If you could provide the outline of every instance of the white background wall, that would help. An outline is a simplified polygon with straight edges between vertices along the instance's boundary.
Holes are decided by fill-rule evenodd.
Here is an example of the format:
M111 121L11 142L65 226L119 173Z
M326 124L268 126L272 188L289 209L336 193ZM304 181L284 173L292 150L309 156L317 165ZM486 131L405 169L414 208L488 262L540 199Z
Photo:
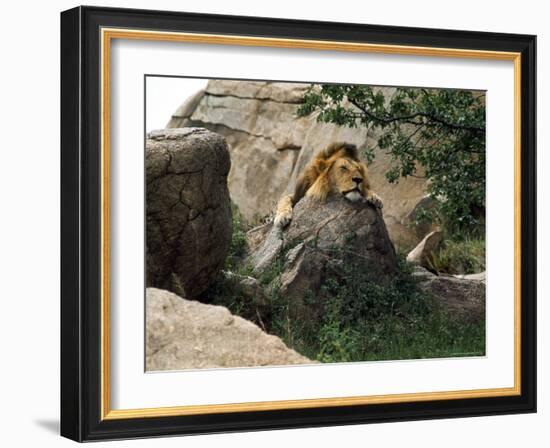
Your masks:
M0 270L2 282L0 321L0 443L4 446L68 446L71 442L58 437L59 346L59 11L75 6L76 2L58 0L47 2L28 1L4 2L2 9L0 91L0 121L2 128L0 163ZM332 2L281 0L270 2L246 0L186 2L173 0L91 1L87 4L257 16L357 22L379 24L538 34L538 103L539 283L539 413L534 415L491 417L238 434L119 442L108 446L176 446L184 443L189 447L225 446L254 447L315 445L319 446L366 445L370 446L477 447L548 446L550 439L550 396L545 380L548 370L547 348L550 334L540 323L549 323L548 306L544 306L543 299L548 296L550 272L545 254L550 254L550 237L543 235L550 222L550 206L546 197L550 187L550 177L544 173L549 168L550 160L544 149L548 134L544 125L550 121L550 100L546 83L550 58L546 37L550 36L549 15L542 1L512 1L486 2L467 0L449 2L397 0L386 2L359 2L355 0Z
M198 92L206 87L208 80L203 78L157 77L148 77L146 83L146 126L145 130L147 133L158 129L163 129L168 123L172 115L182 103Z

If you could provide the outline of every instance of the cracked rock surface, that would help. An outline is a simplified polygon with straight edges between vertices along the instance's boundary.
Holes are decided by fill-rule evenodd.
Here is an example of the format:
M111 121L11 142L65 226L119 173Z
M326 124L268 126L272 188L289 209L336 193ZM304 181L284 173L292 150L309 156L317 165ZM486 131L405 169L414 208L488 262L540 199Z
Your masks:
M285 345L280 338L266 333L253 323L230 313L225 307L203 304L196 301L187 300L167 291L153 288L146 288L146 371L207 368L263 366L305 364L313 362Z
M231 164L227 144L222 136L201 128L183 128L154 131L149 134L146 143L146 285L172 291L187 298L195 298L206 290L223 265L229 249L232 231L231 209L227 179Z
M306 197L298 202L293 210L293 218L288 228L282 231L272 226L270 230L264 229L262 242L255 241L255 245L249 256L248 260L257 272L261 272L273 265L284 254L280 279L281 291L294 298L293 304L297 309L299 314L305 314L298 309L305 305L304 298L310 295L317 296L324 283L339 272L344 259L357 264L356 268L370 274L373 270L383 284L395 271L397 262L395 250L387 231L381 211L366 202L354 203L339 197L330 197L325 203ZM255 239L262 238L254 229L248 233Z

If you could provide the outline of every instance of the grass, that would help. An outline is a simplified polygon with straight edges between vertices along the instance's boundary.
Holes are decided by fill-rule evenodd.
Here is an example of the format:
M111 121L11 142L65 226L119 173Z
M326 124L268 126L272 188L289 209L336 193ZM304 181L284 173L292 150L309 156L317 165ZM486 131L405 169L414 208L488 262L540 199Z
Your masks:
M323 362L397 360L465 356L479 356L485 354L485 323L469 324L457 322L442 312L433 310L428 314L420 315L413 313L406 318L390 313L377 323L369 319L365 319L355 325L341 325L338 321L339 313L332 314L320 330L320 339L318 347L311 347L318 352L316 358Z
M312 305L324 308L318 318L293 318L292 305L283 297L278 298L280 305L272 320L272 333L277 334L290 346L311 359L323 362L340 362L432 358L472 355L479 356L485 353L485 327L483 322L474 324L458 321L444 312L433 298L421 292L407 264L400 258L398 269L389 284L382 286L374 279L365 274L366 269L355 269L359 264L348 264L346 275L338 281L328 280L321 293L323 304L317 303Z
M452 274L468 274L480 272L485 270L485 240L480 238L475 238L467 237L463 239L450 240L445 241L441 248L432 256L431 265L432 269L438 272Z
M383 285L357 260L353 260L353 251L345 250L342 256L347 257L344 270L330 275L317 296L309 295L303 298L304 308L297 310L295 300L281 293L280 278L284 263L284 253L265 271L258 278L265 291L268 301L261 305L246 295L239 283L239 276L253 275L251 269L243 263L242 257L246 250L246 229L239 214L233 211L233 239L226 267L234 276L222 275L208 292L207 297L211 303L226 306L231 312L254 322L269 333L279 336L286 344L305 356L323 362L343 362L451 357L456 356L479 356L485 354L485 324L460 321L444 312L432 297L421 291L409 266L400 255L396 274ZM465 259L456 256L465 246L456 245L441 254L456 263L457 259ZM467 242L476 247L481 243Z
M476 224L468 226L462 227L448 220L445 216L433 209L422 209L417 212L412 225L418 225L427 222L432 223L438 223L444 234L444 242L436 253L431 256L430 268L436 272L450 274L468 274L477 273L485 270L485 228L484 219L476 219Z

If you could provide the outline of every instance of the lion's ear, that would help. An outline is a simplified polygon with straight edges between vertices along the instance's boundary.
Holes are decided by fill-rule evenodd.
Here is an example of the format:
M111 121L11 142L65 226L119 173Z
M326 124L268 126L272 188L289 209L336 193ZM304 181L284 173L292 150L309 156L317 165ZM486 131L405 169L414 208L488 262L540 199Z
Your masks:
M358 149L356 145L352 144L345 144L341 150L345 151L346 156L354 160L359 160Z
M348 157L354 160L358 160L358 154L356 145L350 143L340 142L333 142L327 146L324 150L320 152L317 158L322 159L329 159L335 157Z

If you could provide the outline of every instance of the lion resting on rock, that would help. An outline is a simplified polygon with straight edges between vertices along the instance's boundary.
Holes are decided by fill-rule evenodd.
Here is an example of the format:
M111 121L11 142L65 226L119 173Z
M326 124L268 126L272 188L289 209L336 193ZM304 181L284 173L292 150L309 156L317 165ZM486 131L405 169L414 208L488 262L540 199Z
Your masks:
M359 161L356 145L338 142L330 145L313 159L304 170L299 177L293 194L283 196L278 203L274 221L274 225L279 228L284 228L291 222L294 205L305 196L324 201L330 195L341 195L351 202L367 201L378 208L382 208L382 201L370 188L366 163Z

